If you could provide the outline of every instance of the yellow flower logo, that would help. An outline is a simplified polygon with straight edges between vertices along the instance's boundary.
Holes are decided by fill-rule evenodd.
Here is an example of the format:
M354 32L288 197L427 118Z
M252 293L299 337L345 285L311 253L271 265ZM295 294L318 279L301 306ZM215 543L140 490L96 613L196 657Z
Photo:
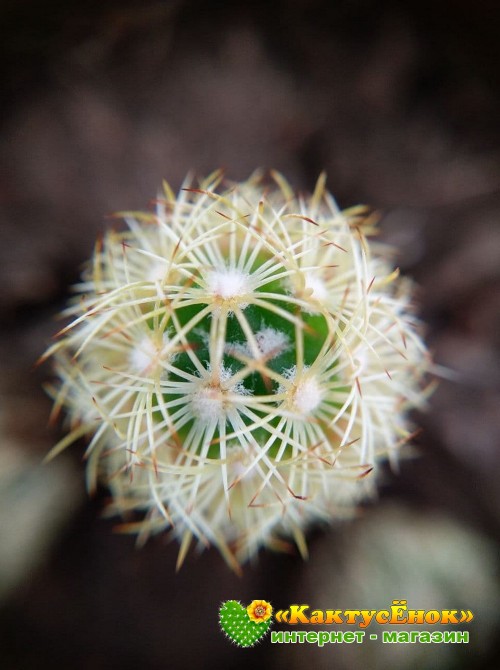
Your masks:
M272 606L267 601L263 600L254 600L247 608L247 612L250 619L256 623L261 623L268 620L272 614Z

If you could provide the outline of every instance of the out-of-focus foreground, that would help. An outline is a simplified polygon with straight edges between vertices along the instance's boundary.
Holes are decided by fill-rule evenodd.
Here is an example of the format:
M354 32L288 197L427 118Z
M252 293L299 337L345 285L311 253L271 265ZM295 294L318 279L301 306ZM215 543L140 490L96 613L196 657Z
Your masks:
M69 3L7 0L0 10L0 68L4 91L0 135L3 168L0 187L0 667L16 669L55 667L90 668L251 667L264 662L270 667L296 669L311 661L317 668L386 667L390 662L408 668L444 668L492 668L500 657L498 629L500 509L500 233L499 55L497 3L431 2L293 0L242 4L199 0ZM400 268L421 283L420 303L435 361L453 372L453 380L443 379L427 413L414 419L424 430L416 440L415 457L402 462L399 474L387 471L378 502L366 505L355 522L310 534L311 559L305 563L297 556L265 554L239 578L231 574L216 552L189 558L179 575L174 574L177 546L157 537L138 552L132 538L112 533L116 520L102 520L106 490L89 502L83 489L82 444L44 467L40 460L60 435L58 426L46 427L51 404L40 387L50 376L50 367L32 368L58 326L54 321L96 240L112 211L144 208L165 177L177 189L189 169L201 175L222 166L230 179L244 179L257 167L280 169L296 187L310 190L323 168L341 207L366 202L383 211L382 236L400 248ZM393 598L406 598L411 608L467 608L475 612L470 645L332 645L319 649L310 645L262 645L248 652L233 648L218 630L217 611L222 599L265 598L279 608L298 601L319 608L385 608Z

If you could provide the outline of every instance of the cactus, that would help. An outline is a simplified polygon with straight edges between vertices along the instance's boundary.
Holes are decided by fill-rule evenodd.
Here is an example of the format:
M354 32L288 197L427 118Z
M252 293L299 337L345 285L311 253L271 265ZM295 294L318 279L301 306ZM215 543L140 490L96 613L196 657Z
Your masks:
M313 523L351 515L358 501L374 491L377 467L383 458L396 462L398 449L410 436L405 410L425 402L422 379L431 366L411 304L413 285L393 268L391 247L370 239L377 230L376 219L364 206L340 211L320 176L312 196L297 196L282 176L272 172L275 184L267 184L258 172L243 183L222 186L221 173L214 173L194 189L188 180L176 197L167 183L153 213L119 213L129 228L123 232L109 230L96 246L94 256L76 289L78 297L64 314L71 319L45 357L53 357L58 381L52 387L55 414L64 407L70 424L69 434L51 451L51 457L82 436L91 437L86 453L88 488L94 490L99 479L112 491L112 513L141 512L126 528L138 532L140 541L167 528L180 541L179 566L193 541L201 548L215 545L235 571L262 546L285 550L291 537L304 557L307 552L304 530Z

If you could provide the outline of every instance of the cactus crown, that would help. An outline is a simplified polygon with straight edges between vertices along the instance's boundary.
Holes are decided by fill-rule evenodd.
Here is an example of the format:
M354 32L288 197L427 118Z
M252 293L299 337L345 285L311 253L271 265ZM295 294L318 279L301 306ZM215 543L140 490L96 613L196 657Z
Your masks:
M291 534L303 555L306 551L303 530L311 521L345 515L373 486L373 472L381 456L392 458L408 436L404 409L422 403L421 379L430 364L410 306L411 284L398 276L391 263L391 249L367 239L376 229L374 218L361 206L341 213L320 178L311 197L297 197L282 176L274 173L275 187L266 187L259 174L217 192L222 176L215 172L194 189L187 183L176 197L166 183L154 214L120 213L128 225L127 232L109 231L96 247L93 259L77 288L78 300L65 313L73 319L47 354L55 357L58 382L54 387L55 411L64 405L71 421L71 433L54 448L53 455L84 434L92 435L87 452L89 488L93 489L99 476L112 489L115 511L143 510L146 517L128 526L143 537L169 527L181 543L179 565L194 537L202 547L215 543L234 570L263 544L282 549L284 536Z

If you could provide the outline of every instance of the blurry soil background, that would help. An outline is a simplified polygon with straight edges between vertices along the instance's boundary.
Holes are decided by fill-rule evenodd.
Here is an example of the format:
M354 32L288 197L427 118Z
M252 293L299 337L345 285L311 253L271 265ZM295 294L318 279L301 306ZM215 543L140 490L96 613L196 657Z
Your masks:
M299 0L239 3L178 0L171 2L4 0L0 6L0 73L2 77L0 219L0 668L4 669L255 668L361 668L488 669L499 666L500 412L500 104L500 4L495 1ZM234 180L246 178L256 167L280 169L297 189L310 190L322 169L328 172L328 186L343 207L366 202L383 211L382 237L400 247L399 266L420 283L419 299L435 361L455 372L455 380L442 380L426 414L414 417L423 430L416 441L416 457L402 461L399 473L386 472L378 501L366 504L355 521L310 533L310 559L265 553L238 578L230 572L214 550L189 558L176 576L176 545L158 537L137 551L133 538L113 533L117 520L105 519L106 490L90 501L84 491L83 443L45 467L40 460L60 436L60 427L46 427L51 404L41 388L51 375L50 365L32 368L58 326L55 320L111 212L146 208L165 177L177 189L189 169L200 176L220 166ZM361 645L271 645L268 639L253 650L237 650L218 631L217 610L223 599L247 602L263 597L279 608L298 602L325 609L387 608L393 599L407 598L409 608L473 610L470 645L385 645L368 641Z

